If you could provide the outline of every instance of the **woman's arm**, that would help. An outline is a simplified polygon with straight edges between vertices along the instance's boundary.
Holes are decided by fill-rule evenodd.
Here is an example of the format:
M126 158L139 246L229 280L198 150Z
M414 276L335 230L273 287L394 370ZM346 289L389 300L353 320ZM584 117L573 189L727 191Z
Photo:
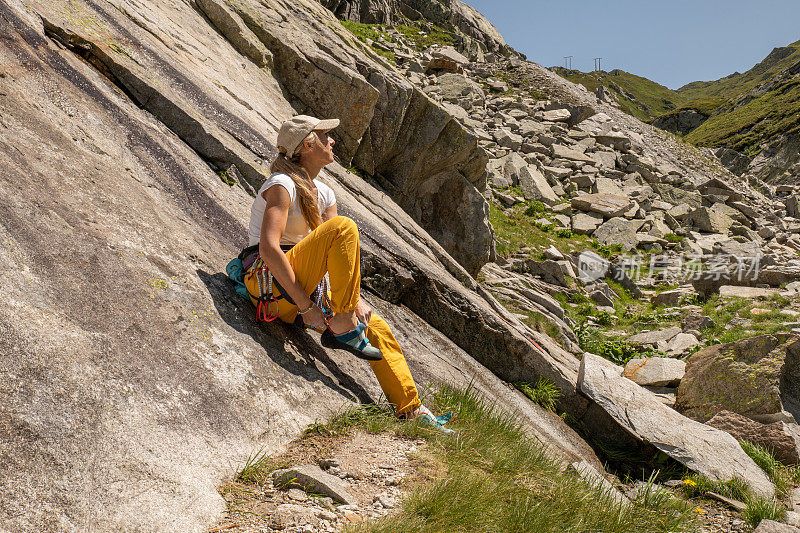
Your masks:
M338 210L337 205L335 202L332 206L325 210L321 217L324 222L338 216Z
M302 287L297 281L295 274L286 256L279 246L285 229L291 204L291 199L287 190L282 186L272 186L262 194L267 204L262 222L259 248L259 252L261 257L278 282L287 292L301 310L311 306L312 302Z

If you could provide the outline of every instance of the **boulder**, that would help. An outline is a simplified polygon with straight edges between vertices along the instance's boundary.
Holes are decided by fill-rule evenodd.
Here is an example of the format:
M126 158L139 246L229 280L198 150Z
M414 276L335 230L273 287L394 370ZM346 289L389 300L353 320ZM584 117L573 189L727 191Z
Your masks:
M681 328L674 326L661 330L649 331L636 334L628 338L627 342L643 348L648 347L657 347L659 344L668 342L681 332Z
M665 350L669 356L678 357L682 355L687 351L701 344L697 337L691 333L683 332L678 334L669 341L667 342Z
M686 374L677 391L676 409L693 419L704 422L723 410L734 412L760 422L767 423L782 420L796 422L800 403L800 337L788 334L775 334L754 337L730 343L706 347L693 354L687 361Z
M509 90L508 84L506 82L493 80L487 80L487 84L492 92L505 92Z
M595 289L588 292L588 297L593 301L600 306L612 307L613 309L614 303L614 299L609 296L608 292L601 289Z
M298 487L308 493L319 494L329 497L338 502L349 505L356 503L356 499L350 494L342 479L323 471L319 466L308 464L276 471L272 476L274 486L280 488L287 488Z
M800 218L800 199L797 195L793 195L783 200L783 202L785 207L788 215L795 218Z
M681 325L684 332L692 330L700 331L707 328L713 328L715 325L714 320L707 316L690 313L683 318Z
M455 241L488 232L488 226L461 227L455 219L479 194L471 179L484 174L473 137L440 107L365 54L329 11L316 3L226 2L275 56L275 72L261 68L233 46L193 2L126 2L113 9L108 3L50 0L0 2L1 140L15 149L0 151L0 222L2 293L0 309L0 487L3 531L206 531L226 509L216 487L253 452L278 453L310 423L326 419L353 402L379 401L381 391L369 366L341 352L322 348L313 334L279 322L265 325L254 322L252 305L235 294L223 268L244 247L252 197L241 188L224 183L212 169L236 167L249 182L262 179L274 154L277 124L299 111L343 118L336 145L342 160L355 148L384 188L380 191L336 163L325 168L319 178L334 189L340 213L357 220L361 241L362 295L391 326L403 346L416 381L422 390L444 381L471 384L516 418L566 464L582 458L599 467L595 453L556 415L543 410L500 381L533 380L545 375L565 393L559 405L579 418L589 402L575 391L578 361L546 335L527 330L489 295L483 295L465 269L410 215L415 205L443 220L432 221ZM405 210L383 191L408 198Z
M522 170L528 166L528 163L516 152L511 152L511 153L503 157L496 161L495 166L500 168L505 179L515 186L519 185L519 177Z
M719 288L719 294L723 297L735 297L752 299L755 298L767 298L779 294L780 290L767 288L727 285L721 285Z
M693 291L682 288L664 291L663 291L652 296L650 300L653 306L660 306L673 307L678 305L689 295L693 293Z
M595 161L595 165L602 169L611 170L615 169L616 165L616 156L615 152L611 151L597 151L587 155Z
M800 533L800 528L779 522L767 519L762 519L752 533Z
M748 441L762 446L772 452L776 459L787 465L800 464L800 425L779 421L763 424L733 412L722 410L705 423L710 426L727 432L740 441Z
M630 220L620 217L615 217L607 221L595 230L593 235L601 244L608 245L620 245L624 251L633 250L637 245L637 231L642 225L644 221L638 220Z
M618 151L628 151L631 147L632 144L630 135L620 132L615 132L611 130L595 135L595 138L598 143Z
M551 110L542 112L542 120L550 122L567 122L571 119L571 114L569 110L565 109L555 109Z
M675 206L668 209L667 213L676 220L682 221L687 218L692 211L692 208L689 204L683 203Z
M502 147L517 151L521 148L523 140L521 136L514 133L505 128L501 128L492 133L498 145Z
M538 200L550 206L555 205L560 200L548 183L545 177L536 167L531 166L527 166L522 168L519 174L519 185L526 200Z
M623 195L603 194L587 194L572 198L571 202L571 206L575 209L601 214L604 218L610 218L622 216L635 205L628 197Z
M581 190L588 191L594 188L596 177L594 174L587 174L582 173L578 174L574 174L569 177L570 183L574 184L574 186Z
M597 177L594 183L593 192L601 194L609 194L619 196L625 196L625 194L619 186L612 179L603 177Z
M596 163L593 159L583 153L571 148L558 144L553 144L550 146L553 159L555 158L565 159L571 161L580 162L590 164Z
M686 190L664 183L652 183L652 187L662 200L676 206L681 204L685 204L694 209L701 207L702 203L702 196L699 192Z
M461 54L452 47L447 46L433 51L433 58L426 64L427 68L436 70L440 69L450 72L455 72L459 73L463 72L463 66L470 62L468 58Z
M768 498L774 496L775 488L766 475L741 448L739 444L731 435L688 418L664 405L655 395L622 376L622 368L594 354L585 353L580 365L578 380L578 389L594 402L616 422L636 438L653 446L689 468L714 480L723 481L739 478L747 482L756 494Z
M541 169L545 174L547 176L551 177L557 181L561 181L565 178L571 175L574 171L570 168L566 168L546 166L542 166Z
M448 73L437 76L435 84L430 86L425 90L431 87L437 88L439 96L446 101L457 102L462 99L466 99L476 105L483 105L484 94L480 84L460 74Z
M734 223L732 219L719 208L711 207L700 207L691 212L688 216L688 220L701 231L709 233L719 233L726 234Z
M589 213L577 213L571 217L571 227L574 233L585 235L591 235L603 222L603 216Z
M607 274L611 266L610 262L593 251L584 251L579 254L577 260L577 266L579 279L585 283L591 283L603 279Z
M635 298L639 299L643 297L643 293L634 281L629 274L630 268L626 265L624 261L619 261L612 264L608 272L608 276L619 284Z
M643 359L635 358L626 363L623 374L627 378L642 386L677 386L684 374L686 363L682 361L674 359L657 357Z

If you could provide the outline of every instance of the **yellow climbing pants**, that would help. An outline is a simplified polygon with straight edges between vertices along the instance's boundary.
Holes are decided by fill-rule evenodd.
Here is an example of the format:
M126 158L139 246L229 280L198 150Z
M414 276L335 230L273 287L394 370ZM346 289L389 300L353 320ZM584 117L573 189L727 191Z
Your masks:
M334 313L354 311L359 301L360 283L360 246L357 226L350 218L338 216L324 222L286 253L288 259L298 281L309 296L320 283L327 271L329 275L331 307ZM371 344L382 351L383 359L370 364L382 389L388 400L395 408L398 415L414 410L420 405L417 390L401 348L385 321L373 311L366 334ZM281 298L278 304L278 317L285 322L292 323L297 315L298 307ZM253 269L245 277L245 283L251 294L258 294L258 282ZM281 293L273 287L275 294Z

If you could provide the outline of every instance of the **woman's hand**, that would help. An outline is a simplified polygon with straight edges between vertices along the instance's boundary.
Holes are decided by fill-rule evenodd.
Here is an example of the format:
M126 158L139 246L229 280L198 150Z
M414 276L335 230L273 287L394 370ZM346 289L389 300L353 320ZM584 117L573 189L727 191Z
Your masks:
M316 330L323 331L327 328L328 324L325 316L317 305L313 304L311 309L303 314L302 316L304 324L311 327Z
M363 299L359 299L359 302L355 310L356 317L368 327L372 312L372 309Z

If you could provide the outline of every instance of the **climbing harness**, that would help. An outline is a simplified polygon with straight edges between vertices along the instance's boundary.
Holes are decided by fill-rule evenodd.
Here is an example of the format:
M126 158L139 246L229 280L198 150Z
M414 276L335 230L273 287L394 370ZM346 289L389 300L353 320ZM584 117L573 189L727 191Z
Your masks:
M244 248L241 253L228 264L226 270L231 280L235 283L237 293L246 298L250 297L256 301L256 320L260 322L273 322L279 315L278 302L283 299L293 305L297 305L274 277L259 255L259 244ZM310 297L310 298L322 311L326 317L332 316L330 301L328 297L327 273ZM244 282L245 276L256 276L258 288L258 294L252 294ZM293 245L281 245L281 250L285 253L289 251ZM302 318L299 313L295 324L303 326ZM275 288L280 293L275 295Z

